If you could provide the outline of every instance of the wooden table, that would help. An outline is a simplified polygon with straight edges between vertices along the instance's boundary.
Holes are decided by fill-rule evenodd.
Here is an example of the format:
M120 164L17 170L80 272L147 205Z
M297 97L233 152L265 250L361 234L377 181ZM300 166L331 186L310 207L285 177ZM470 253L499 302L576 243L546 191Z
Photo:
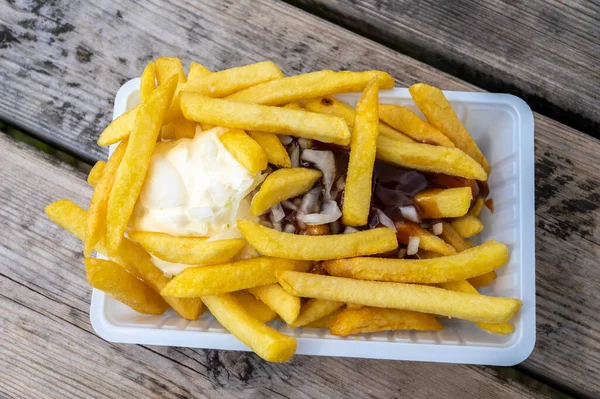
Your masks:
M296 356L289 364L267 364L251 353L110 344L95 336L88 319L90 292L82 268L82 244L48 221L42 211L45 204L65 196L86 207L91 194L82 169L0 132L0 397L386 397L474 397L600 396L600 147L594 136L600 125L599 91L600 87L600 4L588 1L478 2L341 0L257 1L135 1L48 1L10 0L0 3L0 120L87 164L106 156L105 150L94 145L98 134L110 119L114 93L123 82L138 75L148 61L162 55L178 55L187 64L194 59L215 70L271 58L288 74L324 69L383 69L393 74L399 87L422 81L450 90L513 92L525 98L535 111L537 298L537 345L530 358L514 368Z

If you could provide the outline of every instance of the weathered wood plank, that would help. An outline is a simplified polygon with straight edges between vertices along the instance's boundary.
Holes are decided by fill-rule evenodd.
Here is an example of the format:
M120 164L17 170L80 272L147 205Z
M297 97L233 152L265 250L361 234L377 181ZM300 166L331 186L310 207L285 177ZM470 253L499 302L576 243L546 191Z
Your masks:
M0 132L0 170L4 171L0 184L0 217L3 227L0 231L0 325L3 338L0 342L0 366L3 370L0 396L23 397L168 397L179 398L198 397L221 398L255 397L259 398L284 397L302 398L319 397L402 397L425 398L438 396L441 389L447 397L483 398L514 397L541 397L540 393L502 376L497 368L370 360L297 356L288 364L269 364L250 353L112 344L105 342L93 333L88 318L90 294L82 267L82 244L50 222L43 214L42 208L49 202L66 196L85 206L91 192L82 174L65 164L17 142Z
M509 92L525 99L535 110L596 137L600 137L600 108L596 105L600 99L600 70L594 66L600 61L600 5L597 1L575 0L566 2L541 0L526 1L492 0L485 1L469 0L454 1L430 0L416 2L407 0L285 0L290 3L335 23L492 92Z

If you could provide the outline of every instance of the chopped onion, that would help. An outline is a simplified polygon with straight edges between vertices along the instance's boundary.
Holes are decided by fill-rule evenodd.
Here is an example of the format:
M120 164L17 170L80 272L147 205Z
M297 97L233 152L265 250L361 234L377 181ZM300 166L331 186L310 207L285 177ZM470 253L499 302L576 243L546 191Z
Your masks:
M284 208L296 211L299 208L294 203L288 200L284 201L282 201L281 204L283 207Z
M263 220L262 219L259 223L264 226L269 228L273 228L273 226L271 222Z
M212 207L208 206L204 206L202 207L198 207L192 208L188 210L188 216L190 219L194 219L198 221L203 221L214 218L214 213Z
M400 248L398 251L397 257L400 258L400 259L405 257L407 253L407 249L405 248Z
M382 211L380 209L376 209L377 214L379 219L379 222L383 225L395 231L397 231L393 221Z
M314 213L318 212L319 208L319 199L321 188L318 186L305 193L304 195L298 211L302 214Z
M292 137L285 135L279 135L278 137L281 143L285 146L286 146L292 143L293 139Z
M285 218L285 213L280 202L272 207L271 208L271 222L274 223L279 222L283 219Z
M303 214L296 217L307 225L316 225L332 223L338 220L342 215L342 213L339 208L335 201L325 201L323 205L320 213Z
M418 252L420 241L420 237L418 236L410 236L407 248L407 255L414 255Z
M350 226L346 226L345 231L344 229L343 234L347 234L359 232L359 230L355 228Z
M325 188L325 199L331 199L331 191L336 173L335 158L332 151L324 151L307 149L302 151L301 158L302 160L313 163L323 174L323 180Z
M282 231L282 226L281 222L276 222L274 223L273 224L273 228L278 231Z
M341 229L341 225L338 219L337 221L333 222L330 224L330 228L331 234L339 234L339 233Z
M345 179L344 177L340 177L335 183L331 191L331 197L332 199L336 199L339 193L343 191L345 188Z
M284 227L283 231L287 233L294 233L296 229L294 225L292 224L286 224Z
M420 219L416 209L414 206L403 206L399 209L403 217L408 220L416 223L420 223Z
M300 149L297 145L293 144L291 152L290 154L291 166L292 168L296 168L300 166Z
M308 149L312 148L312 140L311 140L304 138L298 138L298 143L301 149Z
M433 224L432 228L433 230L433 234L436 235L441 235L443 231L443 224L440 222Z

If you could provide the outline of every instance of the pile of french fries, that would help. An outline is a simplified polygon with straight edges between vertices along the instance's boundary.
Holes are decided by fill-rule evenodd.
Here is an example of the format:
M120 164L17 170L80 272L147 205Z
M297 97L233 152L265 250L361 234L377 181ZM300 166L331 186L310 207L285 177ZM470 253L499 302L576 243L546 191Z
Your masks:
M388 330L442 330L439 318L452 317L470 321L489 333L506 334L514 330L509 322L522 305L518 299L479 295L477 288L492 283L496 269L508 262L508 247L492 240L475 247L467 240L484 228L479 218L486 198L473 198L469 187L427 189L412 198L423 219L441 220L433 230L407 220L397 220L393 226L366 227L371 206L373 168L376 160L415 170L486 182L491 167L439 89L418 82L408 89L426 121L405 107L379 103L379 90L394 88L394 79L382 71L350 72L322 71L286 77L272 61L213 72L194 62L186 75L178 58L161 58L147 65L140 80L140 104L114 120L99 136L99 146L118 145L108 161L98 161L87 178L94 191L87 211L67 200L60 200L45 207L49 218L83 241L88 283L140 313L158 315L171 308L186 320L198 319L206 307L223 326L265 360L276 362L288 361L296 350L296 340L265 324L278 317L291 327L328 328L332 334L342 336ZM252 174L271 170L251 201L251 214L260 215L277 204L308 192L324 175L316 168L291 166L290 157L277 135L291 136L349 148L349 160L340 221L356 231L348 234L305 235L277 230L251 220L236 221L244 238L214 241L201 237L178 237L159 232L135 231L128 227L158 141L190 138L216 127L221 128L220 140L233 157ZM169 262L191 265L171 279L153 264L151 255ZM336 99L333 94L363 92L355 108ZM232 260L248 243L262 256L238 261ZM411 258L389 256L417 242L419 252ZM111 260L90 258L94 250Z

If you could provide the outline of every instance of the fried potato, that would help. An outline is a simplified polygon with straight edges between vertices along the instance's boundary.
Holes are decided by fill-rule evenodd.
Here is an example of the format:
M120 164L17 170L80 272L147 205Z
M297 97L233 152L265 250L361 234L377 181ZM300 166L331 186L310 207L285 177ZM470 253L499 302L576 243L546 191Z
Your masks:
M249 243L258 251L264 255L289 259L312 260L327 260L383 253L397 248L398 244L393 230L386 228L378 228L349 234L314 236L304 236L281 232L248 220L237 220L238 227Z
M231 294L246 311L254 318L261 323L265 323L271 321L277 317L277 313L272 309L264 303L257 299L251 294L246 291L239 291L231 293Z
M429 314L397 309L387 309L371 307L365 307L360 309L346 309L341 311L331 326L331 334L340 336L344 336L382 331L395 330L417 330L421 331L434 330L442 330L443 326L435 317Z
M305 110L302 105L298 102L292 102L283 106L283 108L298 110L305 111Z
M497 277L496 273L493 271L482 275L470 278L467 280L474 288L478 288L490 285Z
M351 303L347 303L346 306L349 309L360 309L364 307L364 305L362 305ZM328 275L327 273L326 275Z
M163 314L169 306L162 297L143 282L136 277L128 273L125 269L115 262L99 259L85 258L86 277L91 286L105 293L139 313L158 315Z
M165 125L161 129L161 135L162 139L167 140L176 140L182 138L186 138L193 139L196 134L196 129L197 123L193 121L190 121L184 118L179 118Z
M96 244L104 235L106 231L106 224L107 204L117 171L121 163L127 148L127 141L122 141L114 152L108 162L106 170L102 177L95 188L90 203L87 215L84 243L84 254L87 258L91 254Z
M229 239L212 241L202 237L180 237L162 233L135 231L127 233L130 239L141 244L148 253L168 262L185 264L190 265L209 265L222 263L230 261L234 256L242 250L246 243L245 239Z
M377 146L377 139L379 131L378 122L378 88L377 79L373 78L367 85L357 104L355 122L352 134L350 152L342 212L342 221L345 225L354 226L363 226L367 224L370 209L372 186L372 178Z
M88 183L91 187L95 187L98 183L104 172L106 167L106 162L102 160L98 160L95 164L90 171L88 175L87 181Z
M444 255L451 255L457 252L451 245L444 242L441 238L422 228L418 224L408 221L402 220L394 223L397 231L397 236L398 242L407 245L411 236L418 236L420 239L418 248L434 252Z
M340 309L321 318L305 325L303 326L305 327L316 328L324 328L329 329L333 324L335 321L337 317L344 309L345 308L340 308Z
M155 65L151 60L144 70L141 76L140 87L140 104L147 100L150 96L153 90L156 89L156 82Z
M479 295L479 293L468 281L462 280L463 281L458 281L442 283L440 286L445 289L453 291L472 294ZM514 330L513 326L507 322L501 323L495 323L497 324L478 322L480 323L476 323L478 327L490 333L501 334L507 334L513 332Z
M335 301L361 304L376 307L402 309L451 317L477 322L498 323L506 322L512 318L521 307L522 303L519 299L484 296L477 294L460 293L430 286L400 283L367 281L297 272L293 271L283 271L277 273L278 280L284 289L290 293L297 296Z
M420 192L413 197L413 201L420 208L422 217L426 219L431 218L452 218L464 216L469 210L472 198L472 191L470 187L457 187L444 189L436 188L424 190Z
M455 147L454 143L439 130L422 119L410 110L404 107L391 104L379 104L379 117L382 121L418 142L449 147Z
M442 226L442 232L440 236L445 242L451 245L455 248L457 252L462 252L472 247L472 245L461 237L455 229L447 222L443 222Z
M452 220L450 223L451 225L461 237L466 238L472 237L479 233L483 229L483 225L481 221L475 217L471 215L466 215L458 219Z
M289 155L279 139L275 134L253 131L249 131L247 134L259 144L265 153L268 159L268 162L274 165L287 168L291 167L291 161Z
M419 249L417 253L417 258L420 259L433 259L442 257L445 256L435 252Z
M139 277L158 293L166 285L169 280L152 262L149 254L138 244L125 238L122 242L117 252L110 259L121 265L130 273ZM45 212L51 220L81 240L83 240L87 215L85 210L68 200L60 200L46 206ZM204 310L201 302L198 298L184 299L166 297L166 302L182 317L189 320L196 320ZM108 257L108 252L105 246L104 239L101 239L96 245L95 250Z
M178 82L186 82L186 79L182 64L180 59L175 57L160 57L155 62L156 66L155 71L157 80L159 85L162 85L168 81L172 76L176 75L178 78Z
M295 197L304 193L309 190L322 175L320 171L314 169L304 168L286 168L277 170L268 175L258 191L252 199L251 206L251 214L255 216L259 215L273 206L282 201Z
M387 73L379 71L352 72L348 71L336 72L328 70L321 71L286 77L257 85L230 95L227 99L238 102L280 106L291 102L339 93L363 91L371 79L377 77L380 89L390 89L394 87L394 79Z
M99 137L97 143L100 146L108 146L116 143L128 138L134 125L135 121L140 105L137 105L112 121L104 130Z
M456 146L467 154L481 165L488 175L490 171L490 166L486 159L470 135L453 110L450 104L440 89L421 83L410 86L409 91L418 107L423 113L429 122L438 129L452 141Z
M344 306L343 302L332 301L316 299L310 299L301 307L300 314L294 322L289 325L293 328L304 326L320 319L336 311Z
M206 97L196 93L180 92L181 109L186 118L202 123L206 123L229 128L235 128L261 131L271 133L289 135L310 139L314 139L324 142L342 145L348 145L350 141L350 133L345 122L340 118L291 109L251 104L238 103L231 101Z
M251 288L247 291L276 312L286 323L291 324L296 320L299 314L301 306L301 302L300 298L292 295L286 291L277 283L253 288Z
M476 199L475 203L469 211L468 213L473 216L475 217L479 217L482 210L485 205L485 199L480 196Z
M272 362L286 362L292 357L296 349L296 340L273 329L258 321L247 312L231 294L225 294L217 296L205 296L202 299L213 315L223 326L264 360Z
M379 137L377 147L377 158L406 168L410 168L426 172L432 172L439 173L484 181L487 180L487 174L479 164L465 153L458 149L419 143L406 143L400 142L384 137Z
M288 270L307 271L311 266L309 262L266 257L259 257L251 259L218 265L193 267L184 270L173 278L161 291L161 295L170 297L185 298L192 298L207 295L216 295L277 283L275 272L279 270Z
M187 81L192 81L201 78L210 74L212 74L211 73L210 69L199 63L195 62L191 62L189 69L189 71L187 77Z
M331 276L346 277L367 280L428 284L462 280L490 272L504 265L508 260L508 248L503 244L492 240L483 244L460 253L433 259L405 259L361 257L323 262L323 266Z
M225 132L219 136L219 140L238 162L248 170L253 176L267 168L268 164L268 160L267 155L260 145L249 136L242 130L236 129L232 129Z
M118 169L108 202L107 211L107 238L106 245L110 253L116 252L121 242L128 223L143 184L150 161L163 120L164 114L171 101L175 91L177 81L174 76L165 84L158 87L146 102L142 104L136 116L135 125L129 137L129 141L121 165Z
M335 116L342 118L348 125L349 129L353 129L356 113L354 108L330 95L325 97L302 101L308 111ZM389 126L384 123L379 123L379 135L402 142L414 142L414 140Z

